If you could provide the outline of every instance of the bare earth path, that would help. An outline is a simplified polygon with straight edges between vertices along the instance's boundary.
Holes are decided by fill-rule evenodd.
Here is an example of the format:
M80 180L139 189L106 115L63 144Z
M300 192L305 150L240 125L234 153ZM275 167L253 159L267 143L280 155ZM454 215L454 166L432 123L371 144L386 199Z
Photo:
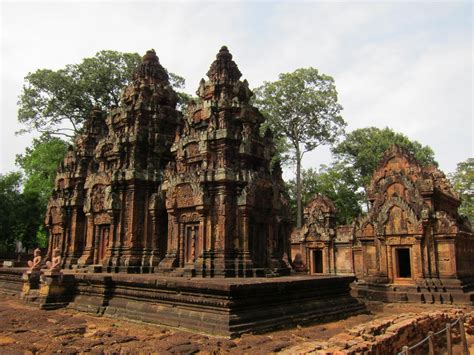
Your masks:
M261 335L248 334L233 340L218 338L208 335L201 335L163 327L94 316L66 309L53 311L44 311L25 305L17 298L0 294L0 354L47 353L65 353L69 354L87 352L98 354L176 353L183 354L199 353L206 354L237 353L262 354L287 350L305 342L324 341L348 328L364 323L383 315L425 311L434 308L434 306L374 304L370 305L371 314L358 315L344 320L329 323L278 331Z

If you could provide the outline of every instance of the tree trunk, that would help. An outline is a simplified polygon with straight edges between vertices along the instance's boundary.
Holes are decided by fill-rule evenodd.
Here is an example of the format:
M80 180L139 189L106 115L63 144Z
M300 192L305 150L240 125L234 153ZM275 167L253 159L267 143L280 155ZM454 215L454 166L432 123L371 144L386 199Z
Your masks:
M302 191L301 170L301 155L299 149L296 149L296 181L297 191L296 195L297 199L297 228L301 228L302 226Z

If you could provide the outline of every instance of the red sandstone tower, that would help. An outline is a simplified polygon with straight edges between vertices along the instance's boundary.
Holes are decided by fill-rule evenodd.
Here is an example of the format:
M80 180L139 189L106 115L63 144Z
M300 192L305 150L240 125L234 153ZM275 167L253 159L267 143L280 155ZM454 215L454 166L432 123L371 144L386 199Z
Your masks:
M289 266L285 259L287 253L289 229L288 215L282 193L281 171L277 166L271 174L270 162L274 147L269 131L264 137L260 136L260 127L265 118L249 102L252 95L246 80L240 81L241 74L226 46L220 49L207 74L210 80L202 79L197 91L198 101L190 104L171 150L175 159L167 166L163 188L166 194L166 206L168 214L168 248L166 256L159 266L160 270L178 275L223 276L256 276L268 273L285 274L289 272Z
M134 74L134 81L124 90L120 106L106 114L99 110L94 111L84 125L84 132L74 142L58 172L54 194L49 202L46 224L50 231L50 249L60 247L66 266L92 267L97 270L137 272L171 272L175 275L226 276L255 276L267 274L288 274L289 266L287 261L289 226L288 213L282 191L281 169L277 166L271 171L270 162L274 149L271 133L260 136L260 126L265 118L249 102L251 95L247 81L240 81L241 74L226 47L222 47L208 73L209 81L202 80L198 90L198 101L190 104L183 121L176 110L177 96L170 86L167 74L153 50L148 52Z
M143 57L143 61L135 71L133 81L124 91L120 106L111 110L107 115L95 110L84 126L84 132L76 139L75 148L70 150L58 172L54 194L49 203L46 224L51 233L50 248L60 246L67 266L76 263L80 266L99 265L114 270L125 270L131 272L145 272L157 265L166 249L166 215L164 211L164 203L159 193L163 169L172 157L169 151L179 119L179 114L176 110L177 96L169 84L167 73L160 64L155 52L151 50Z

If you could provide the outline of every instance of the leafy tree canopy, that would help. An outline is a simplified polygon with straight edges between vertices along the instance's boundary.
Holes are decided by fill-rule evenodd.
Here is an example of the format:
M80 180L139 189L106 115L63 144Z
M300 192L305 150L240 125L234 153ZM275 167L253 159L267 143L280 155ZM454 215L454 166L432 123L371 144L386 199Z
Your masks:
M272 82L266 82L260 87L255 90L256 96L255 103L267 119L267 126L271 128L277 138L277 147L281 156L280 160L284 161L289 159L296 164L297 227L301 226L302 209L301 200L302 187L301 182L301 162L304 154L323 144L332 144L343 131L346 124L340 114L342 107L337 100L337 93L333 78L319 73L317 69L311 67L298 69L291 73L284 73L279 75L279 80Z
M345 139L331 150L335 158L343 163L352 169L358 181L359 186L364 187L368 184L372 175L387 149L394 144L396 144L406 149L423 165L438 165L434 158L434 151L428 146L424 146L419 142L411 140L403 134L396 132L389 128L380 129L375 127L369 127L355 130L347 134Z
M57 169L60 163L64 157L67 151L68 144L64 141L57 137L52 137L48 135L44 135L33 140L32 147L26 148L25 153L21 155L17 155L16 162L24 171L26 178L24 182L24 191L34 193L38 195L42 204L46 208L47 201L52 192Z
M373 127L356 130L346 135L345 139L331 150L336 161L329 166L322 165L318 171L312 169L304 170L302 180L302 201L305 206L315 194L321 194L333 200L338 210L337 222L341 224L348 224L362 212L362 205L367 204L365 189L373 173L386 150L395 143L402 146L414 155L422 165L432 164L437 165L431 147L421 145L418 141L412 141L402 134L388 128L380 129ZM288 186L290 200L294 206L296 185L295 181L289 181Z
M317 69L311 67L298 69L291 73L284 73L279 75L279 80L272 82L266 82L260 87L255 90L256 96L255 103L267 119L267 126L286 142L285 147L290 151L292 157L297 159L296 153L303 154L314 149L320 145L333 143L346 125L340 114L342 107L337 101L337 93L333 78L319 73Z
M468 158L467 160L462 162L458 163L455 172L449 175L454 188L459 194L461 198L461 205L459 209L459 213L469 218L470 222L474 224L474 158Z
M10 230L4 234L9 236L5 246L12 250L13 240L21 240L25 246L45 246L47 238L43 225L48 200L51 194L57 169L66 153L68 144L59 138L44 134L39 138L34 139L32 146L26 149L24 154L17 156L16 162L22 169L24 173L24 178L18 173L5 174L4 183L5 187L1 186L2 191L8 191L8 197L4 200L1 208L8 210L6 215L11 222L0 222L5 230ZM24 188L20 192L20 186Z
M97 53L94 57L86 58L79 64L70 64L59 70L41 69L27 75L18 103L18 120L26 126L19 133L35 131L55 135L59 135L71 138L78 132L84 120L89 114L93 107L100 107L104 109L119 105L122 89L131 81L134 70L141 60L140 54L134 53L123 53L109 50L105 50ZM183 88L185 83L184 78L169 72L171 85L177 90ZM177 92L181 103L185 102L190 98L185 93Z

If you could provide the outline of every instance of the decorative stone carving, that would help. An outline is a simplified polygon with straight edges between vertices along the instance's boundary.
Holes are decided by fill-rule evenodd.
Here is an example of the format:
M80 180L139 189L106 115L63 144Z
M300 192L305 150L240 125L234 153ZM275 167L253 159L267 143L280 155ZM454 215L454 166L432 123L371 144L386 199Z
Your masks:
M281 171L272 176L270 172L270 157L267 153L273 144L272 139L260 137L259 129L265 118L250 103L251 92L246 81L240 81L241 74L226 46L220 49L208 73L209 80L202 79L196 92L200 100L191 103L186 111L183 125L178 129L177 138L171 148L177 165L169 164L164 173L167 183L162 186L166 194L166 205L168 212L168 220L176 221L176 225L168 229L168 240L178 230L181 242L178 253L172 253L173 246L168 242L169 259L165 259L160 265L163 270L169 269L169 265L178 265L184 274L208 276L253 276L256 269L288 273L288 267L282 259L287 250L288 227L283 242L277 243L279 227L288 224L288 214L283 203ZM245 144L245 150L238 148ZM242 136L235 132L245 132Z
M151 251L159 258L163 257L155 241L166 236L158 236L157 224L166 225L166 218L161 214L154 214L158 210L164 210L164 200L153 198L153 194L159 191L163 178L162 171L172 159L170 147L176 135L176 129L182 119L176 110L177 96L170 86L167 72L160 64L154 50L149 50L133 74L133 80L123 91L120 105L104 112L96 107L85 121L82 133L76 138L74 147L70 148L58 172L55 191L50 201L50 218L45 222L50 231L60 228L61 234L51 234L49 254L61 243L66 243L64 258L66 265L76 264L85 267L94 263L117 270L150 271L147 256L141 254ZM63 221L57 222L54 207L62 207ZM144 202L155 199L154 206L151 210L143 206ZM71 206L67 215L63 212L65 206ZM150 224L144 229L145 222ZM114 224L121 228L113 228Z
M292 260L295 271L308 272L312 274L328 274L336 272L334 261L336 236L335 231L335 226L336 208L333 202L325 196L320 195L316 195L308 204L304 209L304 223L301 229L294 229L291 240Z
M42 260L41 251L40 249L35 249L34 252L34 258L33 260L29 260L28 263L29 270L32 272L40 272L42 264L41 265Z
M457 196L451 189L443 173L433 166L422 167L413 156L399 147L393 146L385 154L373 175L368 191L368 198L372 206L366 216L360 218L356 224L355 233L356 239L354 245L360 246L361 252L357 254L360 262L354 262L354 272L361 277L361 282L390 284L401 282L405 285L414 285L421 280L468 278L474 276L471 251L474 246L472 231L461 223L457 212L460 202Z
M51 261L47 261L46 264L48 270L53 273L59 273L61 270L61 253L59 249L57 248L56 247L53 251L53 255Z

